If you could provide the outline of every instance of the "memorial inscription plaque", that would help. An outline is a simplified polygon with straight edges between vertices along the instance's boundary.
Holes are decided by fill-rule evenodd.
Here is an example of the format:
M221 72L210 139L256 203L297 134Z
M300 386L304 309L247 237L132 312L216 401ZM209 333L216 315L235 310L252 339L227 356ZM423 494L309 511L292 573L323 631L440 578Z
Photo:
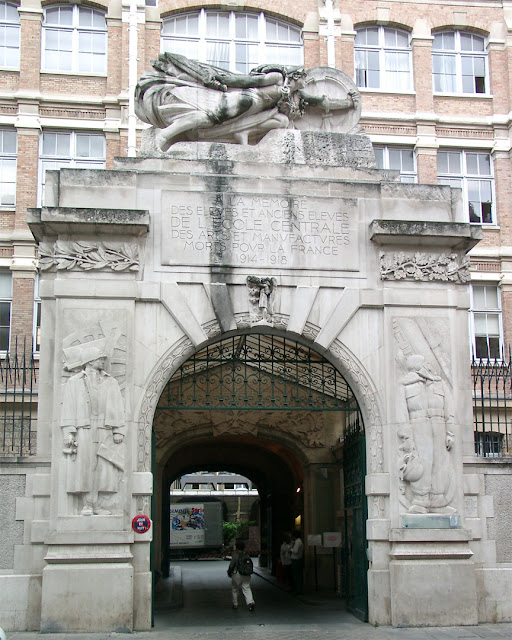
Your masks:
M163 217L161 235L161 265L182 265L195 266L218 265L266 267L332 269L355 271L359 269L357 199L245 193L196 192L178 195L174 192L163 193Z

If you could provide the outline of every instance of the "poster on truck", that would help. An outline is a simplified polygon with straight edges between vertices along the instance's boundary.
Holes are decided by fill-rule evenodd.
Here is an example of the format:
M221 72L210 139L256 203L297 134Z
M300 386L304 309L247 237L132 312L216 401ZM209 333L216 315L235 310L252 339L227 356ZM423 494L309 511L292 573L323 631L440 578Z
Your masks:
M204 545L205 539L204 514L204 504L172 504L170 507L170 546L199 546Z

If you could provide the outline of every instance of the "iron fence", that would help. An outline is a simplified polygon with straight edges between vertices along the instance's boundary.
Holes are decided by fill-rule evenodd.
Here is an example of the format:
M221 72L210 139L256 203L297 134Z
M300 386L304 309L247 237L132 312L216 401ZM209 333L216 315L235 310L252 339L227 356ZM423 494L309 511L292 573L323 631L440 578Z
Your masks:
M36 451L37 390L37 385L39 370L39 361L34 356L31 342L24 340L19 343L17 337L11 345L11 349L0 358L0 456L16 457L34 455Z
M487 457L503 457L512 455L512 372L511 355L509 351L508 357L497 360L473 360L472 365L473 397L473 415L475 452L478 456Z

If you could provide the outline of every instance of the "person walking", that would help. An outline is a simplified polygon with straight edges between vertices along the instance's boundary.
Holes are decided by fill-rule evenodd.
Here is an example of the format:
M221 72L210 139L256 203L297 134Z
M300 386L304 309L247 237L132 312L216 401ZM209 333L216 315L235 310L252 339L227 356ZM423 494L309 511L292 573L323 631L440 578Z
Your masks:
M290 549L291 561L292 590L296 594L302 594L303 590L303 560L304 546L300 536L300 531L295 531L291 539L292 540Z
M251 558L245 551L245 543L242 541L237 541L236 545L236 550L233 554L228 570L228 575L231 579L232 587L232 605L233 609L238 609L238 599L239 591L241 590L247 604L249 611L253 612L255 608L254 600L250 584L251 576L253 572L253 566Z

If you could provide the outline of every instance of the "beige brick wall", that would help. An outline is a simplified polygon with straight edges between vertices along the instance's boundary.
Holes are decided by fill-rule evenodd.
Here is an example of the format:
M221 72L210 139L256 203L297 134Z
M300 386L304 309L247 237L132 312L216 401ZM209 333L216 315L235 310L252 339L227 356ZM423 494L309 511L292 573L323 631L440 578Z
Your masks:
M354 41L350 26L384 24L402 28L413 33L412 48L414 92L406 94L362 91L363 124L370 133L391 144L400 136L401 143L417 144L417 162L419 182L436 183L436 126L443 131L443 145L449 138L462 149L473 145L491 151L498 137L507 138L508 114L511 108L512 70L512 49L499 34L506 34L504 10L499 4L434 2L428 3L349 0L335 5L343 19L336 23L335 53L336 65L352 77L354 73ZM40 73L41 14L33 2L34 10L20 12L21 30L21 63L19 72L0 72L0 89L5 97L0 105L0 123L13 125L12 115L36 115L49 107L69 110L68 121L74 120L76 129L87 129L92 124L97 132L103 115L126 107L125 102L112 105L128 89L128 26L121 18L120 4L102 0L93 5L108 8L108 76L102 77ZM485 36L492 34L489 50L489 82L493 96L477 97L433 95L430 29L454 28L475 30ZM23 126L18 129L18 174L16 210L1 213L0 229L4 232L25 227L26 208L36 205L39 129L32 124L32 129ZM307 20L308 30L305 35L304 54L306 67L328 64L326 39L313 29L319 4L313 0L259 0L244 6L244 10L262 10L271 15L302 25ZM158 56L160 45L160 18L184 10L196 10L201 6L232 10L234 5L211 0L199 4L194 0L162 0L157 8L147 9L148 21L138 27L138 74L150 67L150 60ZM512 246L512 170L510 158L502 151L494 160L498 229L486 229L481 247ZM111 169L114 157L127 153L125 121L118 132L108 129L106 167ZM14 325L25 333L32 304L20 303L20 320ZM92 122L88 120L87 109L100 111ZM94 102L85 104L79 99L88 95ZM23 283L23 295L30 295L28 283ZM507 341L512 328L507 318ZM424 122L424 114L430 114L432 122ZM19 98L18 89L31 99ZM493 130L492 117L500 121ZM109 103L106 110L102 100L106 97ZM76 105L67 101L78 96Z

